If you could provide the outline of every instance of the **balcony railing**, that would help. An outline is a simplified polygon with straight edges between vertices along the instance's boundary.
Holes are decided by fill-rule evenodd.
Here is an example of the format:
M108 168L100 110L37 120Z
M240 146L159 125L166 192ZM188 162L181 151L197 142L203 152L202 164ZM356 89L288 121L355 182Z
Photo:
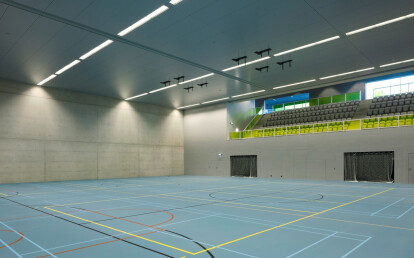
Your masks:
M347 131L368 130L388 128L412 126L414 125L414 114L407 114L405 115L383 116L382 117L368 118L356 120L332 121L322 122L310 124L293 125L280 127L257 129L238 132L230 132L230 140L241 139L273 137L297 135L316 134L323 133L342 132Z

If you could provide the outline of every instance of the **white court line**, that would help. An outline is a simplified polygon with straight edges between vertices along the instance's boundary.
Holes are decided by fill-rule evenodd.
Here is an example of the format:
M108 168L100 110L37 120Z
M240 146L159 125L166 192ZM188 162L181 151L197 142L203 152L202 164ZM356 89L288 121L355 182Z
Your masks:
M45 249L28 238L28 237L21 234L17 232L17 231L10 227L6 224L0 221L0 223L9 229L13 231L18 235L23 237L23 238L31 243L51 256L57 258L57 257Z
M373 216L382 211L401 201L405 199L406 198L402 198L393 203L377 211L373 213L372 212L370 216Z
M309 245L306 247L286 257L287 258L293 257L294 256L310 248L327 239L333 236L338 233L336 233L336 232L318 241L313 243L314 244Z
M399 216L396 218L399 219L409 212L411 210L414 208L414 206L413 206Z
M344 258L347 257L349 255L361 246L371 239L373 237L370 237L368 238L364 241L351 250L343 256L340 258Z
M5 246L11 251L18 257L22 258L23 257L19 254L11 247L0 238L0 242Z

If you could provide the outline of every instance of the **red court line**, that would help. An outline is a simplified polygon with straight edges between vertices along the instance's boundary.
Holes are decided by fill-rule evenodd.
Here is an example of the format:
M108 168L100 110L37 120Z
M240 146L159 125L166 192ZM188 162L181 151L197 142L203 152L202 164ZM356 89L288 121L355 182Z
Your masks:
M18 232L21 236L20 238L13 242L7 245L10 246L12 245L15 244L23 239L24 234L20 232ZM0 231L7 232L11 232L15 233L14 231L8 230L0 230ZM0 246L0 249L5 247L7 246Z
M146 226L148 227L157 229L157 231L155 231L144 233L137 236L142 236L155 233L160 231L164 231L164 229L158 228L155 227L166 223L174 219L174 214L171 213L167 211L158 210L146 209L113 209L107 210L105 211L116 210L146 210L151 211L162 212L170 215L171 217L167 220L157 224L152 225L148 225L133 221L131 221L120 218L106 214L84 209L87 211L109 217L117 219L136 224ZM63 251L55 253L53 254L56 255L61 254L93 247L102 245L116 242L132 238L135 238L135 236L129 236L124 238L103 242L94 244L81 247ZM35 258L41 258L48 257L51 255L46 255L37 257Z

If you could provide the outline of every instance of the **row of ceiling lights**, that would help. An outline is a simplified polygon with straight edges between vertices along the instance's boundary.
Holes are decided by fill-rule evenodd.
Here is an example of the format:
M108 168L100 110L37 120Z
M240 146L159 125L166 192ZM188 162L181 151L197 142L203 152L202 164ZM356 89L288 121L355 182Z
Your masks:
M68 70L99 51L113 43L113 40L107 40L97 46L69 64L65 66L53 74L43 80L36 85L40 86L53 79L58 75ZM163 13L169 9L169 6L163 5L146 16L136 22L130 26L121 31L116 35L122 37L128 34L134 30L148 22L159 15ZM173 5L177 5L184 0L170 0L169 3Z
M414 13L407 15L373 25L356 30L346 33L347 36L355 34L372 29L387 25L388 24L414 17ZM273 56L277 57L304 49L332 41L340 38L340 36L336 36L328 38L308 44L295 48L274 54ZM230 67L222 70L224 72L230 71L239 68L270 59L270 56L266 56L249 62ZM347 72L339 74L332 75L320 78L320 80L323 80L332 78L351 74L370 70L374 70L374 66L369 68L363 69L355 71ZM316 81L316 79L312 79L304 82L294 83L287 85L275 87L274 89L278 89L282 88ZM409 60L402 61L389 64L380 65L381 68L384 67L414 61L414 58ZM168 86L149 92L149 93L153 93L159 91L177 86L177 84ZM143 93L126 99L124 100L129 100L148 95L148 93ZM185 82L188 82L207 77L202 76ZM208 74L209 77L215 74ZM227 100L225 98L218 100ZM215 100L213 101L207 103L219 101ZM178 109L184 108L183 106ZM205 102L201 104L206 104ZM189 106L194 106L193 104Z
M65 66L50 76L38 83L37 85L42 85L47 82L76 65L87 58L114 42L111 40L107 40L83 55L78 59ZM163 5L135 23L118 33L117 36L124 36L161 14L170 8L164 5ZM347 36L352 35L369 30L414 17L414 13L403 16L366 27L346 33ZM164 87L151 91L148 93L143 93L126 99L124 100L129 100L133 99L164 90L183 84L188 83L214 75L214 73L210 73L205 75ZM305 45L285 51L274 54L275 57L301 50L335 40L340 38L340 36L336 36L325 39ZM250 65L256 63L270 59L270 56L266 56L249 62L224 69L221 71L225 72ZM365 71L374 69L374 67L333 75L320 78L320 80L323 80L335 77L342 76ZM278 89L316 81L316 79L286 85L273 88ZM411 59L382 65L380 67L385 67L414 61L414 59ZM232 98L263 92L266 90L262 90L234 96ZM223 98L217 100L209 101L201 103L201 104L205 104L228 99L230 98ZM172 0L169 3L175 6L183 0ZM200 104L194 104L189 106L179 107L179 109L192 106Z

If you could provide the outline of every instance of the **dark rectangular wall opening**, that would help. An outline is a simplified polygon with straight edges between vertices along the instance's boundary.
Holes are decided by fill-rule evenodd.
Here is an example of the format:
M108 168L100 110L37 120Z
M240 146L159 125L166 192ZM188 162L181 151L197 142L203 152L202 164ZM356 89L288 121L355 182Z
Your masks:
M238 155L236 156L230 156L231 168L231 176L248 177L257 177L257 155Z
M344 181L360 181L383 182L394 182L394 152L390 151L388 152L354 152L344 153Z

